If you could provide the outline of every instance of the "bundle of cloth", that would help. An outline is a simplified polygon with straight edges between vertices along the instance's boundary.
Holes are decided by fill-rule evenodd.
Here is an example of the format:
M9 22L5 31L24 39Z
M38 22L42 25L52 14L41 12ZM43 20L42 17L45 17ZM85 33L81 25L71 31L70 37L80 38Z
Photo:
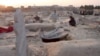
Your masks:
M13 31L13 29L14 31L13 26L8 26L7 28L3 27L0 27L0 33L8 33Z

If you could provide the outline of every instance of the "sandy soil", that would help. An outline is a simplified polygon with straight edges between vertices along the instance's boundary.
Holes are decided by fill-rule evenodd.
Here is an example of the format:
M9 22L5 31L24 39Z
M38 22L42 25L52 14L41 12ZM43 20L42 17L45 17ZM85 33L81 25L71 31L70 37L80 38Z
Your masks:
M39 36L28 37L29 48L28 53L29 56L100 56L100 34L99 34L100 32L96 29L94 27L82 26L76 26L78 27L73 27L69 28L70 32L69 32L71 36L72 34L72 40L68 41L63 40L63 41L48 43L43 43L40 38L37 37ZM14 36L13 38L11 37L7 37L9 38L0 39L0 56L15 56L16 54L16 50L14 49L15 47L15 40ZM12 34L11 35L12 37Z
M72 41L74 40L70 41L63 41L54 43L50 43L46 44L47 46L48 51L49 55L50 56L99 56L100 54L100 47L99 49L100 45L100 41L98 40L92 39L88 39L86 40L76 40Z

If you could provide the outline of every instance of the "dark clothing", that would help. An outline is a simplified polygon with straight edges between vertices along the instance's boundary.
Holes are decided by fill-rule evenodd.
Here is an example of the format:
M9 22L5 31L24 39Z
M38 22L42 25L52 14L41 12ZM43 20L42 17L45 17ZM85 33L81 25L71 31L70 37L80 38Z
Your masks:
M39 16L35 16L34 18L37 22L38 20L39 22L40 18Z
M70 19L69 24L72 26L76 26L76 23L74 17L70 16Z
M44 21L42 20L41 19L39 16L35 16L34 19L35 19L37 23L38 22L42 23Z

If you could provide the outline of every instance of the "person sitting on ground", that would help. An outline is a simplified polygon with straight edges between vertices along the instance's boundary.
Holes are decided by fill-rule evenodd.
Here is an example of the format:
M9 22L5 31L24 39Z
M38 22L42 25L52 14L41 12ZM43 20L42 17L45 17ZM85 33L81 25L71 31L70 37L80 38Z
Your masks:
M40 17L36 15L34 18L37 22L38 21L40 20Z
M70 19L69 24L72 26L76 26L76 24L75 20L73 16L70 16Z
M35 22L42 22L42 21L38 15L37 15L33 18L37 21Z

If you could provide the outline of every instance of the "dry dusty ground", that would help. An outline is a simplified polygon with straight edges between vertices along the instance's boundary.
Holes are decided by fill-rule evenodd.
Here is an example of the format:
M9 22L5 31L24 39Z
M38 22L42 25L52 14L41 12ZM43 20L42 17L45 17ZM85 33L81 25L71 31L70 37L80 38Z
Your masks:
M29 55L32 56L100 56L100 34L99 34L100 32L94 28L90 28L86 26L82 26L81 28L80 26L78 27L75 28L75 27L70 28L70 35L72 35L72 39L74 40L66 41L65 40L63 41L49 43L45 43L41 42L41 41L40 39L35 37L27 39L30 41L28 41L29 43ZM15 46L14 47L15 43L15 38L10 39L0 40L0 56L15 56L16 53L14 48Z

